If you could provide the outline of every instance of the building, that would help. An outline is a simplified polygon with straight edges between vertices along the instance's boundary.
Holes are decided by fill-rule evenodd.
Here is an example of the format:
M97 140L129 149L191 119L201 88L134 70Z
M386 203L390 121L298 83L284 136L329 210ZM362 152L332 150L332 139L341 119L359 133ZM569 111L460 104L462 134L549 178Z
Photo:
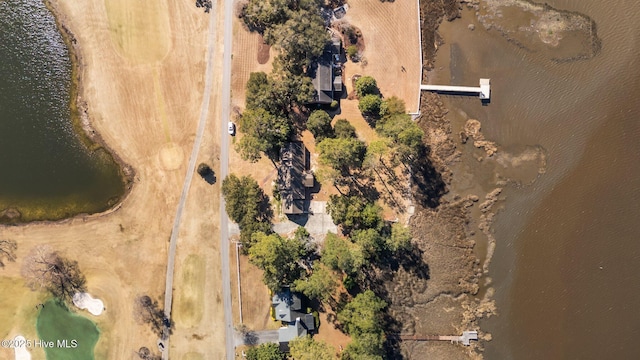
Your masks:
M303 312L303 303L301 297L296 293L289 291L291 290L287 288L273 295L272 302L273 315L276 321L281 321L283 325L278 331L278 339L281 352L287 352L289 349L288 343L298 337L305 336L315 330L315 320L312 314Z
M308 212L309 202L308 195L309 189L314 186L314 181L313 174L308 170L307 157L307 150L302 142L290 142L283 146L280 153L280 164L278 168L278 188L280 192L282 207L282 212L287 215L303 214Z
M308 74L312 79L312 83L316 92L312 104L329 104L335 99L340 97L342 93L342 79L341 70L342 66L341 59L341 45L340 40L334 40L330 45L326 47L322 56L314 63L309 68Z

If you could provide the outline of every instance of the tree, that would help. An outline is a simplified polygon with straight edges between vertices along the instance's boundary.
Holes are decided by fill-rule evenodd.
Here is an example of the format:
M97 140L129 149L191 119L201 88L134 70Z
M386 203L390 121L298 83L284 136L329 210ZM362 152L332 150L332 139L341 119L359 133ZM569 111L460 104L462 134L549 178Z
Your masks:
M351 343L347 346L342 354L342 360L381 360L385 359L384 350L385 337L383 333L379 332L374 332L370 333L364 333L353 337Z
M226 210L232 220L241 225L250 222L258 222L270 220L270 214L261 207L268 199L256 181L251 176L243 176L239 178L234 174L230 174L223 180L222 187L222 192L225 197L226 203Z
M285 360L286 356L284 353L280 352L278 344L272 343L263 343L258 346L249 348L246 353L246 360Z
M304 256L307 257L313 254L317 251L317 244L312 241L313 240L310 233L306 229L306 228L302 226L298 226L294 234L294 239L302 244L304 249Z
M289 343L291 357L296 360L332 360L336 359L335 350L329 345L323 341L316 341L310 336L306 336L295 339Z
M361 168L366 149L365 144L360 140L353 138L346 139L342 138L334 139L328 138L321 141L318 145L319 156L320 162L333 168L343 173L349 173L349 169L354 168Z
M423 139L424 133L414 121L412 121L409 114L402 114L388 115L376 123L376 132L383 136L388 137L392 142L394 148L399 155L406 159L411 158L417 154L423 145Z
M141 360L161 360L162 358L163 357L159 354L152 352L149 348L145 347L141 347L137 352L137 354Z
M276 116L261 108L246 110L242 115L240 121L240 130L245 134L240 140L237 149L240 153L242 158L248 161L255 162L259 159L260 152L264 153L271 157L275 157L280 148L288 139L292 129L288 119Z
M157 300L153 300L149 295L142 295L136 298L134 306L134 314L137 321L151 326L151 329L155 334L164 339L169 335L164 333L165 327L171 332L174 324L167 319L166 320L164 310L160 308Z
M356 131L354 126L350 124L348 120L344 119L338 119L334 125L333 131L335 132L335 136L339 138L356 138Z
M361 112L365 117L370 124L374 121L372 120L379 118L381 102L380 95L368 94L360 98L358 105L358 107Z
M331 271L326 268L316 261L314 265L312 274L306 279L299 279L294 282L295 291L299 291L311 299L317 299L321 301L327 300L335 290L337 284Z
M255 31L262 32L269 27L279 23L283 23L289 18L289 1L285 0L270 0L266 1L262 0L248 0L238 11L238 15L244 22L251 31Z
M389 115L404 114L406 111L405 102L401 99L395 96L386 99L382 101L380 108L380 116L383 117Z
M263 278L265 284L274 292L279 291L281 287L292 284L295 280L299 279L302 273L302 269L299 262L304 252L303 244L295 239L288 239L275 234L268 235L260 232L252 234L252 239L254 243L249 250L249 261L264 271Z
M357 57L358 53L358 49L356 45L349 45L346 49L347 56L348 56L350 60L354 61L354 62L359 59Z
M367 229L371 228L380 230L382 226L382 218L381 214L382 210L380 206L370 202L359 196L345 196L331 195L327 204L327 211L331 216L335 224L340 225L344 233L348 234L355 229Z
M265 103L269 96L271 87L269 82L268 75L264 72L251 72L246 85L246 93L245 98L246 108L249 109L265 108L267 107Z
M266 29L264 33L264 38L267 43L279 47L281 51L279 58L279 62L283 68L288 70L295 74L302 74L304 67L309 65L311 60L322 55L325 47L329 40L322 17L318 14L317 9L311 10L305 10L301 9L290 13L290 17L285 23L275 25Z
M334 138L334 130L331 126L331 118L328 113L322 110L317 110L312 112L307 121L307 128L313 135L317 144L326 138Z
M394 223L391 228L391 234L387 241L387 246L392 252L401 251L407 251L411 249L412 245L411 240L412 238L411 233L409 228L399 223Z
M387 303L383 300L377 297L374 292L369 289L359 294L340 311L337 315L338 320L343 326L347 334L357 337L369 333L379 334L384 332L383 314L383 310L387 307Z
M11 262L15 262L16 258L15 252L17 249L17 243L12 240L0 240L0 268L5 267L4 259Z
M350 275L355 274L363 266L364 262L361 250L352 244L348 239L340 237L333 233L329 232L326 236L322 253L321 260L323 264L331 269L343 271L345 274Z
M41 289L45 289L62 302L70 302L76 292L86 292L86 279L80 270L77 262L63 257L47 245L37 245L24 260L22 270L22 274L26 279L26 283L32 290Z
M272 230L270 223L272 214L268 199L256 181L249 176L244 176L239 178L234 174L230 174L222 181L222 192L225 197L226 203L226 211L230 218L238 224L241 231L240 235L243 246L243 251L248 251L252 244L251 239L251 234L259 231L268 233Z
M357 96L361 98L367 95L378 95L379 91L376 80L370 76L362 76L356 80L355 84L355 88Z
M364 166L371 168L375 170L383 161L384 156L387 154L389 149L388 140L383 138L377 140L371 141L367 147L364 163Z
M377 229L368 229L364 230L357 230L352 233L350 237L352 241L358 245L362 250L362 254L365 261L369 261L377 258L380 253L386 248L386 243L383 237Z

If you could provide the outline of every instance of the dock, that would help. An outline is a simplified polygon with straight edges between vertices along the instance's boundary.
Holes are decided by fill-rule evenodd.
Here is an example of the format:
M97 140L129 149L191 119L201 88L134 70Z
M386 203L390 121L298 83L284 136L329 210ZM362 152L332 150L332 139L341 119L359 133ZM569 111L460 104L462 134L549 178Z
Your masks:
M490 87L490 79L481 78L478 87L464 86L438 85L420 85L420 89L423 90L439 92L450 93L475 93L479 94L479 98L484 101L490 100L490 96L491 92Z
M469 346L471 340L478 340L478 331L464 331L462 336L436 335L416 336L418 335L405 335L399 334L398 338L403 341L449 341L453 343L461 343L466 346Z

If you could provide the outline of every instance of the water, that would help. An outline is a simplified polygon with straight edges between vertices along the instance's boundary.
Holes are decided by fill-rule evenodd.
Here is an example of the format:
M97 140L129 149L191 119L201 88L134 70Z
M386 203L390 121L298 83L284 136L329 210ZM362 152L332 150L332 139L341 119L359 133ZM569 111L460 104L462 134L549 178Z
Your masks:
M99 338L100 332L94 323L86 318L72 313L64 306L53 300L48 300L44 305L38 316L36 325L39 339L44 343L53 346L48 346L44 349L48 360L94 360L94 348ZM37 347L45 347L41 345Z
M68 50L55 24L55 19L40 0L2 0L0 6L0 211L9 208L18 209L22 214L22 221L45 219L57 219L85 212L91 213L103 211L114 204L123 194L124 187L119 168L105 150L89 151L75 133L71 119L70 100L72 69Z
M435 67L442 67L436 76L440 81L474 85L479 77L490 77L492 81L492 103L482 107L475 98L451 98L447 100L454 114L459 109L482 121L484 134L510 151L527 146L540 146L546 155L546 172L531 182L506 187L504 208L494 225L497 246L490 269L500 315L481 324L493 334L493 341L486 344L486 359L640 359L640 347L634 340L640 337L640 312L635 308L640 302L640 287L636 287L640 264L640 223L637 219L640 212L640 142L640 103L636 98L640 93L640 24L640 2L629 0L606 2L595 0L545 0L554 8L580 12L595 20L602 45L600 53L592 59L565 63L553 62L545 52L530 52L513 45L495 31L485 31L470 11L464 11L462 19L442 26L441 32L448 44L440 49ZM486 173L496 171L486 164L466 163L461 167L470 168L476 183L456 190L490 189L496 185L495 177ZM467 29L468 23L476 23L476 30L472 32ZM453 125L460 129L462 120Z

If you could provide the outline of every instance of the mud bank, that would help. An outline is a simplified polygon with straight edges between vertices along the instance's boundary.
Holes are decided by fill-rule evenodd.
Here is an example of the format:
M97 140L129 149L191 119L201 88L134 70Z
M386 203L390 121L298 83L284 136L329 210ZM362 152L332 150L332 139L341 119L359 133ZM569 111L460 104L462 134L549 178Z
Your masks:
M479 21L487 29L494 29L514 45L530 52L537 52L545 54L550 60L557 62L564 62L590 59L600 52L601 42L597 35L596 22L583 14L555 9L547 4L541 4L526 0L488 0L484 1L474 0L460 0L475 10Z

